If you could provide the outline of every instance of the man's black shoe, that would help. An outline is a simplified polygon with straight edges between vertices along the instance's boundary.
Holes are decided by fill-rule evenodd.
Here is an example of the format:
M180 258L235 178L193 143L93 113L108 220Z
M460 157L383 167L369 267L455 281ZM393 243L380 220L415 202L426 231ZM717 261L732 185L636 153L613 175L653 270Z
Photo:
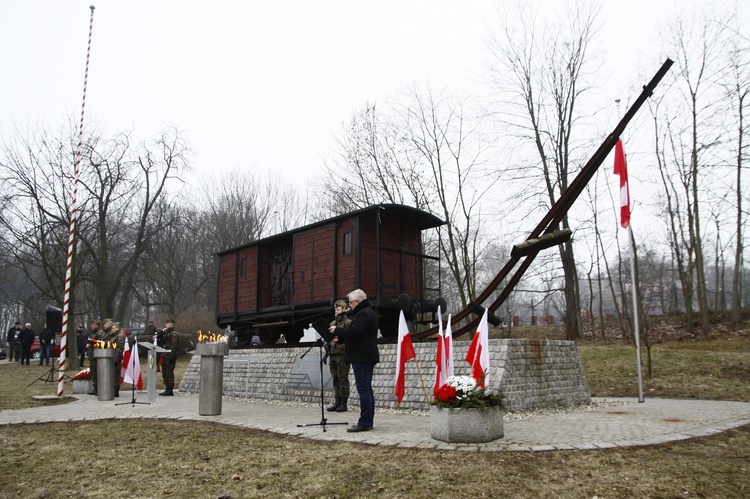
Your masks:
M367 426L355 425L348 429L347 428L347 432L357 432L368 431L372 430L372 426Z

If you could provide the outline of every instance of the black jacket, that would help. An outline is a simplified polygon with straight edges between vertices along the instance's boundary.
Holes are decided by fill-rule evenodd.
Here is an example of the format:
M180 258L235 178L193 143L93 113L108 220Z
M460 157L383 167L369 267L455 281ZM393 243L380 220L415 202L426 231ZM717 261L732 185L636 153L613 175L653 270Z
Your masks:
M40 332L39 337L39 342L44 345L47 344L51 345L54 341L55 339L55 335L51 330L47 329L44 329Z
M346 343L346 351L344 359L348 363L359 363L375 365L379 362L379 351L377 343L378 322L375 310L370 306L369 301L365 300L356 306L350 314L352 321L350 325L346 327L336 327L334 334Z
M31 329L22 328L18 337L20 342L22 346L30 346L33 344L35 337L35 332Z
M76 332L77 346L79 353L80 353L85 350L87 345L88 337L85 331L83 330L79 330Z

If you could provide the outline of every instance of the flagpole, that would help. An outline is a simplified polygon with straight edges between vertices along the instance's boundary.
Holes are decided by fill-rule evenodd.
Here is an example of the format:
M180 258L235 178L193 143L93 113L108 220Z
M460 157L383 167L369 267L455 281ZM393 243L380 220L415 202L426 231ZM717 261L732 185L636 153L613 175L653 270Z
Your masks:
M629 251L629 255L631 275L632 301L633 305L634 329L637 357L638 392L638 399L639 403L644 403L642 375L642 363L639 333L639 320L637 294L635 275L635 267L633 241L632 226L632 220L628 225Z
M638 386L638 399L639 403L644 403L642 376L642 362L640 342L638 304L635 274L635 265L632 226L630 214L630 208L631 202L629 190L629 184L626 184L627 192L627 213L628 243L631 280L632 301L634 332L636 347ZM624 164L624 172L615 172L621 175L625 175L628 183L627 174L627 163L624 151L621 151ZM620 114L620 99L616 99L617 110L619 120ZM622 137L620 136L617 143L621 145Z
M95 6L91 4L87 50L84 76L83 93L77 145L75 155L73 193L70 208L70 221L64 292L62 318L62 327L60 344L59 365L57 385L57 396L62 398L64 391L64 382L67 359L67 334L69 318L69 311L72 282L73 258L76 245L75 232L76 234L77 204L78 189L84 127L84 115L91 47L94 13Z
M423 389L426 400L428 404L429 404L431 400L429 397L422 375L420 365L418 360L418 356L414 356L416 357L414 359L417 367L418 373Z

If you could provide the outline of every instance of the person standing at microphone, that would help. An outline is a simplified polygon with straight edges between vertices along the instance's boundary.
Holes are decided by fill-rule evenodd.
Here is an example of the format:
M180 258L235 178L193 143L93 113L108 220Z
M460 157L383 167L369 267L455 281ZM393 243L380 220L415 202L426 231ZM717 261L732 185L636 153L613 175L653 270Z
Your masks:
M370 304L364 291L360 289L356 289L348 294L349 305L352 310L352 323L346 327L331 326L328 331L335 336L334 342L346 342L345 361L352 365L360 401L360 415L357 424L347 429L347 432L359 432L372 430L374 422L375 402L374 393L372 387L372 380L374 368L379 361L379 351L377 343L378 321L376 313Z

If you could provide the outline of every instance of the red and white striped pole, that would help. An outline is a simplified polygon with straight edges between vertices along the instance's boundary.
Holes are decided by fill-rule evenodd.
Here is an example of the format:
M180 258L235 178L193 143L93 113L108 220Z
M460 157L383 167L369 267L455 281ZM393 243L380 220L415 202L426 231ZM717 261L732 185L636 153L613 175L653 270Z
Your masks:
M73 256L75 248L75 232L77 215L76 210L77 197L78 193L79 174L82 152L84 125L85 105L93 25L95 5L90 5L90 20L84 80L81 112L77 147L75 157L73 192L70 211L71 215L68 246L64 295L59 363L59 373L57 385L57 396L62 398L64 390L64 381L67 358L67 337L69 313L71 280L73 264Z

